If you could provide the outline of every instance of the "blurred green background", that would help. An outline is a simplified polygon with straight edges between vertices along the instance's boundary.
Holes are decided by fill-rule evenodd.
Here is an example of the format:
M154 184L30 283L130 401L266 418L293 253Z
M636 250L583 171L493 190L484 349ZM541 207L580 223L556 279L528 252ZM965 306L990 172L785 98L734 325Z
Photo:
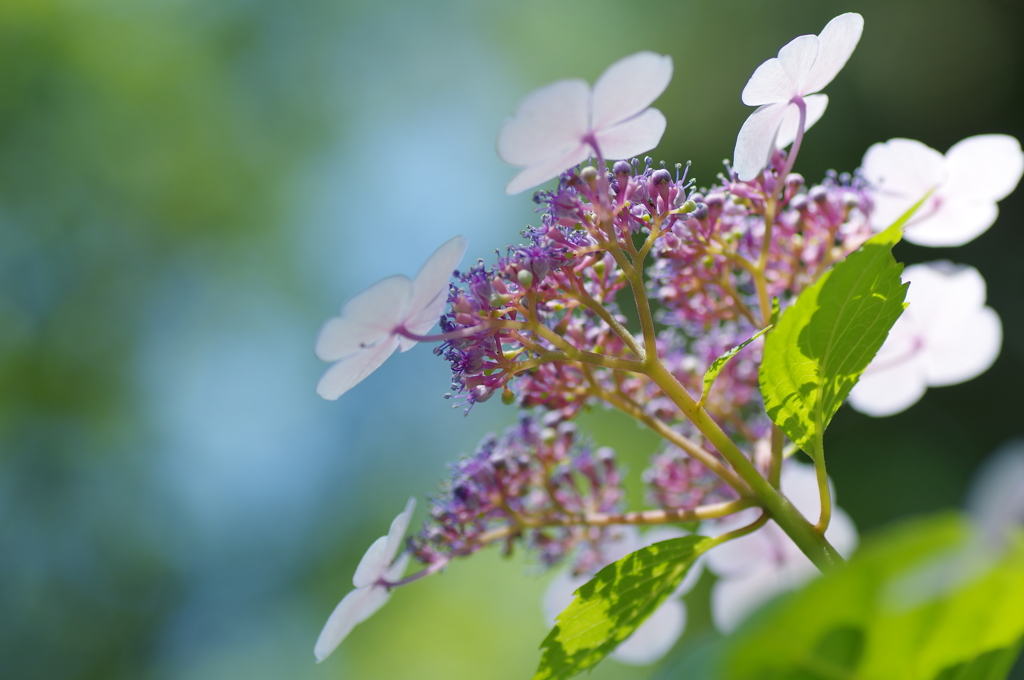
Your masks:
M402 591L323 664L313 664L312 646L325 618L350 585L355 563L412 494L422 498L444 474L444 464L514 418L514 411L489 402L465 418L444 399L448 370L425 346L396 357L339 403L322 402L312 390L324 367L311 354L318 326L350 295L384 274L413 273L431 249L456 232L470 237L469 261L518 239L518 230L535 218L529 196L506 197L501 190L512 173L492 152L496 131L523 94L558 77L596 77L611 61L642 48L673 55L677 74L659 102L670 123L656 158L693 161L699 183L711 184L747 114L738 95L753 69L795 35L818 32L833 15L856 9L866 16L865 36L846 69L829 88L830 110L808 135L797 169L812 180L831 168L853 171L870 143L906 135L943 150L967 135L995 132L1024 136L1024 8L1011 0L622 2L460 0L369 2L322 0L4 0L0 5L0 677L22 679L527 678L545 632L539 603L546 579L529 559L485 553ZM1001 203L1001 218L989 232L956 252L899 245L897 255L908 262L947 258L979 268L1005 327L1004 349L995 367L970 384L934 390L905 414L877 421L842 409L826 442L841 503L864 531L897 517L959 504L972 471L995 447L1024 433L1021 386L1024 382L1024 193ZM709 581L691 595L689 633L662 668L631 669L608 661L593 678L674 678L682 655L699 654ZM633 425L600 413L583 417L598 442L618 447L635 480L657 442Z

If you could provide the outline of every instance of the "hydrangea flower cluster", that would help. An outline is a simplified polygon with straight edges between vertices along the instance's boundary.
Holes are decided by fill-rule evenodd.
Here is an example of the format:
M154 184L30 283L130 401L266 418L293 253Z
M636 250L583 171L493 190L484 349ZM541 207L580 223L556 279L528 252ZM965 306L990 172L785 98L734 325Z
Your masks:
M767 414L759 383L765 337L800 295L902 214L910 215L906 237L921 245L949 245L973 239L995 221L996 202L1014 190L1024 168L1024 155L1015 139L992 134L963 141L944 156L911 140L895 140L870 148L861 169L810 182L793 170L806 130L826 112L825 88L852 55L864 27L860 14L835 17L818 36L800 36L755 70L741 96L745 104L759 106L739 131L733 161L712 185L699 185L683 164L669 165L640 156L656 146L667 123L651 105L670 83L672 59L644 51L613 64L592 87L580 80L559 81L528 96L501 130L497 152L520 171L506 189L514 194L555 178L558 184L535 195L541 220L491 265L481 261L456 271L466 243L458 236L440 247L415 278L389 277L356 296L321 331L316 354L333 364L317 389L327 398L338 398L397 350L430 340L452 369L451 398L468 412L495 395L524 411L518 423L458 461L431 503L426 523L399 558L391 538L363 558L375 565L333 614L316 652L321 659L394 588L443 569L450 561L498 543L508 553L519 543L545 566L562 568L545 606L550 621L572 590L610 563L655 541L683 534L665 525L688 523L723 544L708 553L706 567L718 577L713 596L716 624L726 632L775 593L795 586L850 554L857 542L856 528L838 507L820 456L812 467L788 459L797 449ZM944 262L906 268L910 308L895 326L850 398L852 406L871 415L895 414L920 398L926 388L968 380L991 366L1002 344L999 318L985 303L985 283L977 271ZM652 508L624 508L623 475L610 448L595 448L577 433L573 419L585 408L613 408L637 420L665 440L642 475ZM665 653L686 626L682 595L700 572L692 567L690 576L615 653L626 662L649 663ZM420 572L401 580L409 556L423 564ZM411 508L395 522L404 531Z
M429 520L423 531L410 543L414 556L426 565L442 565L453 557L468 555L496 541L503 540L509 551L518 538L537 551L543 563L552 565L575 553L579 571L588 569L597 558L593 554L604 541L605 526L618 516L623 496L622 479L611 448L594 449L579 441L574 423L547 418L544 425L525 415L518 424L509 428L500 436L488 436L474 453L451 465L451 479L432 501Z

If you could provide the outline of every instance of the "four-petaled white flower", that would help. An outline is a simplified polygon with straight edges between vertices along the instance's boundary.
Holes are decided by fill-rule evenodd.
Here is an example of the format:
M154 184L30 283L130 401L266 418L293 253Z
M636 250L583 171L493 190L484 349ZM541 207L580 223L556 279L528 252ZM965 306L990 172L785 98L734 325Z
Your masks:
M1000 133L969 137L955 144L945 155L915 140L897 138L871 146L864 157L861 171L872 187L874 207L871 217L872 226L877 230L885 229L928 193L932 192L905 227L905 239L918 245L938 247L963 245L987 230L994 222L998 214L996 202L1003 199L1015 189L1024 171L1024 154L1017 139Z
M911 283L907 294L908 306L891 330L885 342L850 394L849 402L857 410L872 416L886 416L900 412L917 402L929 387L957 384L977 376L989 368L998 356L1002 340L1001 322L996 312L985 305L986 293L985 281L976 269L947 262L935 262L906 267L902 279Z
M377 539L369 548L360 562L353 577L353 584L356 589L348 593L335 608L321 632L314 649L314 653L319 663L332 653L356 625L369 618L387 602L391 595L388 589L382 582L391 583L397 582L403 575L409 560L409 553L403 553L396 561L395 557L400 548L415 506L415 498L410 498L404 510L393 520L388 534Z
M712 549L706 556L708 569L719 577L711 592L712 617L717 628L726 633L732 632L754 611L778 594L799 587L819 573L812 563L774 521L770 521L761 529ZM781 490L809 521L816 522L820 513L820 500L814 467L790 460L782 467ZM835 492L830 524L825 533L827 540L844 556L851 554L858 542L857 532L849 516L834 504ZM706 523L703 532L718 534L737 529L756 519L759 511L751 509L725 519Z
M536 90L521 101L514 116L504 124L498 138L497 149L499 156L509 164L525 168L505 187L508 194L516 194L547 181L596 154L595 144L605 160L629 158L654 148L660 140L666 126L665 116L659 111L648 106L662 94L670 81L673 67L671 57L643 51L624 58L611 65L597 80L592 90L586 81L580 79L562 80Z
M848 60L860 39L864 20L858 13L846 13L831 20L818 36L810 35L799 36L783 47L776 58L769 59L757 68L744 88L741 97L744 104L760 107L747 118L738 135L733 160L733 168L741 181L753 180L768 163L775 148L785 148L796 139L799 120L798 100L806 106L805 130L810 128L823 114L828 104L827 95L815 95L832 81Z
M327 370L317 385L317 393L325 399L335 400L364 379L381 365L397 348L407 352L417 342L401 334L424 335L439 319L447 303L448 280L464 253L467 243L463 237L455 236L435 251L412 280L401 274L380 280L352 298L343 307L340 316L331 318L323 325L316 340L315 353L322 361L337 362Z
M632 635L620 644L610 656L620 662L632 665L647 665L656 662L668 652L683 633L686 623L686 605L680 598L696 584L701 574L701 564L699 560L689 571L678 589L634 631ZM573 592L592 579L599 569L653 543L685 536L683 532L667 527L653 529L641 535L635 527L625 526L617 529L618 535L603 545L601 552L601 564L591 573L574 576L568 569L562 571L551 582L545 594L542 604L546 624L554 626L557 616L573 601Z

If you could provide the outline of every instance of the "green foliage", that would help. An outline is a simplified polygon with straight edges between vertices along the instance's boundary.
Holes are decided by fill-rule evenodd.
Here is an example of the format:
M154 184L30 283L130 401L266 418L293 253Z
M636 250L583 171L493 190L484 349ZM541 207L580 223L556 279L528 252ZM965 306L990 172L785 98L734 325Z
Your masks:
M846 568L833 572L760 612L729 640L719 655L719 677L728 680L806 679L909 680L1003 680L1020 650L1024 621L1024 542L999 555L989 555L969 537L965 520L946 514L904 523L870 542Z
M1017 644L985 653L970 661L960 663L946 668L936 676L935 680L1003 680L1007 678L1021 650L1021 642Z
M890 251L902 236L902 225L909 214L864 244L861 248L836 265L800 295L792 306L787 309L766 341L759 379L768 414L790 439L813 457L821 456L823 434L832 417L875 355L903 310L907 286L900 281L902 266L895 261Z
M686 536L653 544L631 554L604 568L591 580L576 591L574 600L559 616L555 626L541 645L543 652L534 680L566 679L594 666L626 639L668 597L678 588L688 570L700 555L715 544L715 539L698 536Z
M759 331L747 340L725 352L715 360L704 374L703 381L702 393L697 405L700 407L704 405L709 395L714 382L728 361L740 351L761 336L771 329L774 325L770 325ZM777 309L774 305L777 305L777 297L773 302L773 317L777 315Z

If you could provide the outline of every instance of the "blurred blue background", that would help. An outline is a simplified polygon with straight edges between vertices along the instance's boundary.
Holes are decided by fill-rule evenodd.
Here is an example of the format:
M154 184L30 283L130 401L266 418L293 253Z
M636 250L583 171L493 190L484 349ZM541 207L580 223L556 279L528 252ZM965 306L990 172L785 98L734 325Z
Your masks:
M699 184L713 183L747 114L738 95L753 69L795 35L818 32L836 13L859 10L867 21L861 46L829 90L831 109L808 135L797 169L810 179L855 168L869 144L900 135L943 149L968 135L995 132L1024 136L1024 15L1010 0L670 2L436 0L368 3L333 0L6 0L0 4L0 677L21 679L526 678L534 670L544 629L539 603L546 579L522 554L505 561L491 550L402 591L322 665L313 664L312 645L330 610L348 589L356 562L412 494L422 499L444 475L444 464L514 418L513 410L488 402L466 418L440 397L448 388L447 366L424 346L396 357L338 403L322 402L312 391L324 367L311 354L316 331L346 298L382 275L414 272L433 248L457 232L470 238L467 263L513 241L534 216L529 195L506 197L501 189L513 172L493 154L496 131L524 93L560 77L594 78L615 59L643 48L673 55L677 74L660 103L669 128L655 156L673 162L692 159ZM959 504L973 468L999 444L1024 433L1020 387L1024 382L1024 196L1004 200L999 222L977 241L953 252L900 245L897 255L908 262L947 258L980 268L1005 328L1004 351L994 369L967 385L934 390L905 414L876 421L843 409L830 430L828 449L841 503L864 531L900 516ZM598 412L582 419L599 443L616 446L630 467L632 488L656 440L629 423ZM677 654L697 648L707 622L707 582L690 596L690 629ZM594 678L673 677L671 657L662 669L602 665Z

